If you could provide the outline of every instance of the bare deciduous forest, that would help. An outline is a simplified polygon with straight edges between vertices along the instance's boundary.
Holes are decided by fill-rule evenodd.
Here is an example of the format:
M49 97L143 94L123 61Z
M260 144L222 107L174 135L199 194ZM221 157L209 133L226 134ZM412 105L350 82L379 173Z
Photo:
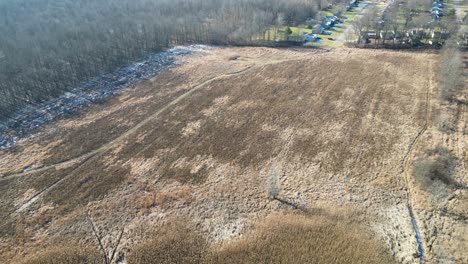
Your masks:
M12 1L2 0L0 4L0 32L2 41L0 43L0 122L11 116L19 107L44 100L62 93L80 82L115 69L139 58L150 52L157 52L171 45L192 43L221 44L246 44L255 41L266 41L265 37L258 38L269 26L300 21L315 15L319 5L316 1L296 0L160 0L156 1L144 0L77 1L27 0Z

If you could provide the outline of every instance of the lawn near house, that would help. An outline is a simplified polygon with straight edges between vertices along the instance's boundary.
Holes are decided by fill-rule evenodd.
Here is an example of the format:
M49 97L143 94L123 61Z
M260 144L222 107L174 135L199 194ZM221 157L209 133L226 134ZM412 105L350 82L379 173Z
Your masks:
M322 46L335 48L344 46L346 38L342 36L348 27L351 26L351 22L359 15L363 13L366 8L371 2L367 0L360 2L358 7L346 12L342 15L346 17L343 22L339 23L333 27L325 31L331 32L331 35L318 34L322 41L318 42L309 42L304 44L304 46ZM309 34L313 30L308 28L308 24L304 23L296 26L285 26L277 27L279 26L272 27L265 32L265 39L269 36L271 40L278 41L288 41L288 28L290 29L289 40L302 39L304 34ZM324 14L327 16L333 16L333 13L327 10ZM386 3L382 2L378 4L385 8L385 4Z
M358 7L348 11L344 12L343 16L347 18L341 23L339 23L332 28L327 30L331 32L331 35L319 35L322 39L321 43L307 43L306 46L322 46L335 48L339 47L343 47L346 41L346 36L343 36L354 19L365 11L367 7L371 2L367 0L359 3ZM382 6L386 6L385 5L382 1ZM352 30L347 30L352 32Z
M287 26L283 26L281 27L271 27L265 34L265 36L269 36L267 35L270 34L271 40L280 41L287 41L288 39L288 33L287 35L288 28ZM312 30L307 28L307 25L299 25L301 26L293 27L289 27L290 31L291 29L291 34L289 34L289 39L294 39L299 38L302 40L304 34L312 33L311 32Z

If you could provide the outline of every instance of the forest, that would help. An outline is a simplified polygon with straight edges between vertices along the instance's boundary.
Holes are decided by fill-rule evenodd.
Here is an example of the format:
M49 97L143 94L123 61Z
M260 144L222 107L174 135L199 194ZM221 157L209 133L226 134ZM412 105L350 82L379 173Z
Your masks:
M316 15L317 11L327 4L325 0L129 0L0 0L0 125L15 114L18 109L24 106L40 102L61 94L81 82L128 64L150 53L157 52L173 45L181 45L193 43L212 44L230 44L243 45L268 41L263 33L272 25L289 25Z

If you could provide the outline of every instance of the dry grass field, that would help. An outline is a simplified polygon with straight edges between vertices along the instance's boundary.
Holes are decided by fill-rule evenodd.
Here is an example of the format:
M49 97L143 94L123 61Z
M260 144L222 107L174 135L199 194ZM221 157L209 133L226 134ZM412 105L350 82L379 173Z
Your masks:
M408 167L428 150L449 140L458 140L448 147L458 157L456 182L463 183L466 172L466 110L462 109L456 121L458 131L447 136L438 130L436 120L452 106L441 106L437 100L437 81L434 74L438 57L434 54L348 49L325 50L289 50L258 48L210 48L203 52L181 59L180 65L136 87L102 105L93 106L76 117L60 121L31 138L22 141L12 150L0 152L0 259L30 263L54 252L51 248L65 244L97 245L85 213L90 212L106 248L112 248L122 227L125 231L117 252L119 257L128 256L128 263L139 263L137 253L153 251L138 245L149 245L153 240L145 234L176 217L188 222L189 229L197 232L184 242L207 246L204 252L190 251L190 245L186 246L190 262L197 256L210 263L310 262L296 255L310 256L301 247L287 254L289 248L306 243L309 253L324 256L317 263L352 259L351 263L418 263L417 248L406 202L409 190L429 261L468 262L468 256L462 249L467 247L467 190L450 187L432 203L433 197L408 172ZM266 181L271 170L279 173L279 200L268 200ZM415 141L416 136L427 123L429 129ZM74 257L81 258L80 252L76 250Z

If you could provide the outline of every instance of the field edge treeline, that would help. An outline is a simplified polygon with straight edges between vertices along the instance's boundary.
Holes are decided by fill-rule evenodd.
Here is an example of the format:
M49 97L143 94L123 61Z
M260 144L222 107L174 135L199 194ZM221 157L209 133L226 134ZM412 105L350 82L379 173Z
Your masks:
M195 43L221 45L258 45L262 42L270 42L268 34L264 34L271 25L293 24L315 15L319 7L317 1L295 0L241 0L237 1L217 0L162 0L154 1L140 0L128 2L128 0L94 1L58 1L42 0L30 1L21 0L0 2L0 31L2 38L0 49L0 124L10 117L20 108L26 105L37 103L59 95L83 81L109 72L144 57L148 53L158 52L172 46Z

